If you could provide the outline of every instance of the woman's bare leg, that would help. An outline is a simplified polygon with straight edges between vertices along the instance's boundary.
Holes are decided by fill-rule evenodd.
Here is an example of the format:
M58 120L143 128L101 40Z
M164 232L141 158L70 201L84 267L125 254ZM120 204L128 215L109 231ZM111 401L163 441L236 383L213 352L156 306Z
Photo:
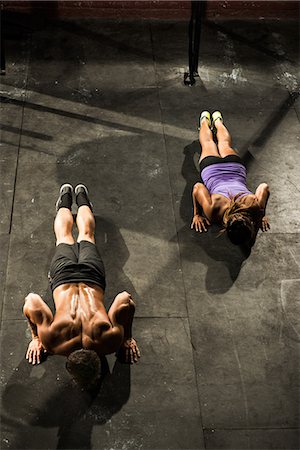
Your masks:
M58 211L54 223L54 230L56 238L56 245L59 245L61 243L74 244L74 240L72 234L73 222L74 224L73 217L71 211L67 208L62 207Z
M201 155L200 157L200 161L206 157L209 156L213 156L220 157L217 146L213 140L213 136L207 121L204 117L201 122L201 125L199 134L199 138L202 149Z
M218 149L221 156L223 158L229 155L237 155L237 153L233 150L232 146L232 142L230 134L225 126L222 121L222 120L218 119L215 123L215 128L216 126L217 131Z
M88 241L92 243L95 243L95 238L94 234L95 230L95 221L94 216L90 208L86 205L83 205L78 208L77 218L76 221L79 233L78 237L77 242L79 242L83 240Z

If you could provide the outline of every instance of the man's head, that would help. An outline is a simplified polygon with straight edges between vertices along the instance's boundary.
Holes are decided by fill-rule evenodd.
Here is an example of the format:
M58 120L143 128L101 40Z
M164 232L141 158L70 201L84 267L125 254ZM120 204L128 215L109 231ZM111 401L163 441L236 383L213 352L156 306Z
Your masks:
M73 352L68 356L66 364L66 368L72 377L80 387L87 388L93 385L100 377L100 373L101 365L100 360L96 352L92 350L86 350L82 349Z

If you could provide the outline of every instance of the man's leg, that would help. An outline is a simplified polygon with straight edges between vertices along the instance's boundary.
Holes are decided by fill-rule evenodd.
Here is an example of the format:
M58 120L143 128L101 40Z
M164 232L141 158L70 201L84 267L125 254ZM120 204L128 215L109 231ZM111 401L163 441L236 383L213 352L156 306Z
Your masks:
M221 156L223 158L229 155L238 155L232 147L232 142L230 134L223 122L220 118L215 121L215 126L217 130L218 149Z
M74 224L72 213L71 214L72 200L73 188L70 184L65 184L61 186L59 198L56 204L57 214L54 223L54 230L56 238L56 245L59 245L61 243L74 244L74 240L72 234L73 222Z
M56 245L63 243L70 244L70 245L74 244L74 240L72 234L73 223L74 223L72 214L70 210L66 208L60 208L57 213L54 223L54 230L56 238Z
M201 162L205 157L209 156L213 156L220 157L217 147L213 139L212 131L211 130L209 126L207 118L203 118L201 122L200 127L199 138L202 149L200 160Z
M92 205L89 199L87 187L81 184L76 186L75 190L76 200L78 207L77 217L76 221L79 233L78 237L77 242L84 240L95 244L95 238L94 234L95 230L95 219L92 210Z
M95 244L95 238L94 234L95 228L95 221L94 216L91 210L88 206L84 205L83 205L78 208L77 218L76 221L79 233L78 235L77 242L79 242L83 240L88 241Z

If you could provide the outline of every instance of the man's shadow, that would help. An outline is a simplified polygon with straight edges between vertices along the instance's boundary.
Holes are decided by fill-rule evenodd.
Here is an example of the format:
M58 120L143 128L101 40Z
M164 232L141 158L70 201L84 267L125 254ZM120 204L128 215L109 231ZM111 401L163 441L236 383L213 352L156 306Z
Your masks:
M113 222L96 215L96 227L95 234L96 244L99 250L104 263L106 275L106 283L107 285L105 295L105 305L107 308L117 294L125 290L131 294L133 298L137 297L136 291L130 279L128 278L123 269L130 255L130 254L123 238L119 230Z
M93 425L103 425L127 402L130 392L130 366L116 361L111 374L105 357L102 361L102 375L99 385L94 390L89 392L80 390L70 379L65 369L65 358L57 356L50 356L41 365L34 368L24 359L14 372L5 389L3 396L1 421L3 425L3 436L7 433L10 437L10 448L20 449L43 448L43 443L46 439L49 443L47 448L70 449L90 449ZM95 232L96 242L105 266L107 283L107 287L105 295L105 305L107 309L114 298L119 292L126 290L136 297L136 292L131 282L124 272L123 268L130 255L119 229L108 220L96 216L96 228ZM42 295L54 314L55 308L50 284ZM53 427L58 429L58 436L53 438L53 433L44 430ZM49 254L49 263L53 255ZM54 442L50 444L51 437Z
M9 381L3 393L1 418L3 438L10 442L9 448L20 449L45 448L70 449L90 449L93 425L104 425L113 415L117 413L128 400L130 393L130 365L120 363L116 360L111 374L106 358L102 358L101 378L97 386L91 391L81 390L69 377L64 367L66 358L56 356L48 358L42 365L32 367L24 358L21 362ZM50 428L58 428L57 434L46 430Z
M201 234L190 228L193 215L192 192L194 184L200 181L198 161L201 154L201 149L199 141L195 141L184 148L184 159L181 172L186 181L186 185L180 203L180 215L185 224L178 232L178 239L181 245L182 257L187 260L198 261L202 262L207 266L206 283L206 289L210 292L216 291L225 292L231 287L237 278L241 269L242 264L249 256L251 252L251 247L235 246L230 242L225 233L221 233L220 227L214 225L209 227L207 232Z

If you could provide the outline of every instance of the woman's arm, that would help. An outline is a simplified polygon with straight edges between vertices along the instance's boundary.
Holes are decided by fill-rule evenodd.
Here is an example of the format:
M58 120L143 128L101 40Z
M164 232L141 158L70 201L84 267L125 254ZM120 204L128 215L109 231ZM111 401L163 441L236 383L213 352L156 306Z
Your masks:
M269 228L270 230L270 225L268 217L265 214L267 203L270 195L270 191L268 185L265 183L261 183L257 188L255 194L258 201L259 207L261 208L262 212L262 217L261 222L259 226L262 231L268 231Z
M257 198L260 208L264 210L265 211L270 194L270 191L268 185L265 183L261 183L257 188L255 194Z
M193 218L191 228L195 228L195 230L200 232L207 231L207 228L210 224L209 220L205 217L204 212L205 211L207 212L211 210L211 197L209 192L205 186L201 183L195 183L192 193L193 205ZM199 212L199 207L201 208L201 212Z

